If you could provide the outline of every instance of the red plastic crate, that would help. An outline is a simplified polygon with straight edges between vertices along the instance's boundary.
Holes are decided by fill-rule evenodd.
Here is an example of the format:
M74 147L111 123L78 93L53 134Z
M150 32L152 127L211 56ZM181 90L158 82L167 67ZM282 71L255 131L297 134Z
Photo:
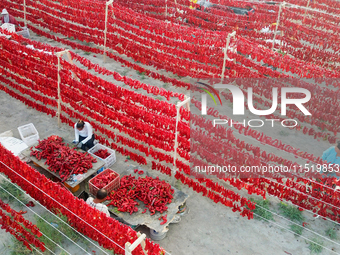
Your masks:
M100 173L89 181L89 191L92 195L96 196L97 193L100 188L96 187L92 182L97 178L104 175L107 175L112 172L115 174L116 174L116 178L108 184L102 188L106 190L107 190L108 194L112 193L110 192L117 189L118 189L120 185L120 175L111 169L106 169Z

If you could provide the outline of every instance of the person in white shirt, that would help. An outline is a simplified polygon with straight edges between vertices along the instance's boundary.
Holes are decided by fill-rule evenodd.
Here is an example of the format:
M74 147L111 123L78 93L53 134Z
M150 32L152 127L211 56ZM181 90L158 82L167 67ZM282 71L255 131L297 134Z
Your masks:
M90 124L90 123L79 120L75 125L75 139L72 143L76 143L78 148L80 148L85 151L92 148L94 145L94 141L95 137L93 133L92 127Z
M110 217L110 214L106 205L105 205L101 203L105 201L108 194L106 190L104 189L99 189L97 193L95 199L91 197L89 197L86 201L86 203L100 211L104 213L109 217Z

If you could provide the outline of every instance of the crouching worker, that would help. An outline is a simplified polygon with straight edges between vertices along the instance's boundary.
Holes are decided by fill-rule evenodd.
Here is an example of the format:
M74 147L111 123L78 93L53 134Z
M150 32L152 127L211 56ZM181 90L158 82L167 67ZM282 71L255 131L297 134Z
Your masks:
M110 212L109 214L108 207L105 205L101 203L105 201L108 194L106 190L105 189L101 189L99 190L98 191L95 199L91 197L89 197L86 201L86 203L100 211L104 213L109 217L110 217Z
M1 13L1 16L2 24L7 23L14 24L12 25L19 26L19 24L17 20L11 15L10 15L6 9L3 9Z
M95 136L94 136L92 127L90 124L90 123L79 120L75 125L75 141L74 139L73 143L77 144L77 147L82 149L82 150L86 151L94 146L94 142Z

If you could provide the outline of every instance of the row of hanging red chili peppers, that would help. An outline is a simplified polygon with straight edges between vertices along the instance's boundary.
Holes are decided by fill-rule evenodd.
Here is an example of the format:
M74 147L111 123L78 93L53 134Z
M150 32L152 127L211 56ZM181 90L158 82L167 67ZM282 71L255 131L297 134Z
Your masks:
M331 125L328 126L331 127ZM323 125L324 127L324 124ZM321 126L321 128L322 128L322 127ZM315 132L314 131L314 133L315 133Z
M321 126L321 128L322 128L322 127Z
M316 72L324 74L331 75L328 77L334 77L336 76L332 75L332 72L325 70L320 71L314 70L313 71L313 77L315 77ZM301 65L301 64L295 61L296 62L291 62L290 65L291 67L293 63L293 66L294 67L294 65ZM307 78L308 76L307 72L297 71L302 75L307 75ZM276 53L277 57L278 56L280 55ZM191 65L191 69L193 66L194 65ZM305 68L305 63L303 67ZM94 40L96 39L94 38L93 38ZM120 40L119 37L118 40ZM293 71L294 68L293 68L292 68ZM120 11L119 9L118 11ZM100 15L99 13L98 15ZM239 68L241 68L240 66ZM239 73L238 71L237 73ZM97 17L96 18L97 20ZM136 45L135 46L136 48ZM221 63L220 64L221 66ZM315 67L314 68L315 70Z
M72 226L82 233L96 241L105 248L110 249L119 254L124 254L124 251L115 244L116 243L124 248L126 242L132 243L138 238L136 232L129 227L120 223L112 218L108 217L103 213L90 206L83 200L79 199L66 189L51 181L8 151L4 147L0 145L0 159L5 165L10 166L15 169L12 170L0 163L0 171L6 174L11 180L22 188L31 196L38 201L48 209L54 211L58 211L67 216ZM148 239L146 239L146 249L149 254L155 254L159 255L162 250L158 244L154 244ZM144 254L142 249L139 245L132 254Z
M144 151L148 156L150 152L152 156L153 154L155 158L162 158L166 159L167 162L171 162L172 160L173 159L169 156L163 155L151 149L150 150L145 147L142 145L134 144L136 143L132 141L122 137L123 136L118 136L119 140L120 141L126 143L124 144L132 145L130 144L134 145L132 147L139 149L142 151ZM183 142L186 142L184 143L186 147L187 149L188 147L188 142L183 137L182 139L180 135L179 137L180 147ZM79 106L67 100L67 99L64 95L64 98L63 98L66 103L72 103L76 110L81 110ZM179 148L179 154L187 158L188 158L188 154ZM73 96L78 97L74 99L77 102L83 99L76 93L74 91ZM21 62L23 61L19 61L18 64L21 68L21 66L27 70L28 70L24 63ZM182 124L182 128L186 128L186 134L188 134L188 127ZM89 116L94 114L95 113L90 113L87 109L86 111L88 115ZM164 137L164 134L162 134L161 140L163 140L169 136ZM35 93L31 92L27 92L27 94L33 95ZM98 120L102 122L102 118L98 116ZM46 102L47 98L40 101L43 101L45 104ZM162 144L160 144L157 146L161 146L167 150ZM25 47L21 46L22 47L20 50L25 50ZM68 114L68 110L63 107L63 111L64 109ZM89 103L93 106L93 102L87 101ZM145 112L141 115L145 115L148 113L144 111ZM171 119L167 118L169 119L165 119L163 120L168 121ZM51 87L52 85L51 83L47 84ZM146 102L148 100L144 100L144 105ZM125 119L121 118L119 119L122 121ZM10 68L10 65L7 65L8 68ZM45 89L44 86L40 86ZM83 89L81 90L85 92L85 90ZM128 110L128 107L124 108ZM82 111L85 111L85 109L82 109ZM145 126L145 128L148 128L148 126ZM61 88L63 85L64 84L61 84ZM155 142L154 145L157 145ZM5 60L7 56L8 57L7 55L5 58ZM18 71L19 69L15 70ZM165 132L160 132L162 133L164 133ZM37 96L34 97L37 98ZM138 109L134 110L137 111L137 110ZM127 115L126 119L128 117ZM152 119L153 118L149 119L152 120ZM127 122L124 123L127 124ZM18 49L16 49L17 50L18 52ZM30 60L25 60L28 61Z
M43 252L46 251L45 244L38 239L42 234L37 226L32 223L24 218L21 213L14 210L7 204L0 200L0 221L1 229L5 229L5 231L13 235L16 239L24 244L27 248L32 251L31 245L32 245L39 249Z
M324 132L323 135L321 132L317 132L313 131L312 127L308 132L307 127L304 127L303 132L305 133L309 133L311 135L315 135L313 136L317 139L319 137L325 137L325 136ZM330 120L335 119L330 116L327 116L329 117L328 119ZM322 124L319 125L322 125L324 128L325 124L322 122L318 122ZM332 136L327 137L330 139L332 139L332 141L334 140ZM328 125L328 127L333 127L330 125ZM325 109L328 109L326 108L322 107ZM322 136L319 135L322 134Z

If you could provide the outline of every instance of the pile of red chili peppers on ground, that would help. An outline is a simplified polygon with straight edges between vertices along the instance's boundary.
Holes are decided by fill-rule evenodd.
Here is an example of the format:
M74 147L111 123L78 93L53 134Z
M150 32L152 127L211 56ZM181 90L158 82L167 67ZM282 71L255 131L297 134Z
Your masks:
M172 189L170 185L164 181L159 180L158 176L156 179L147 176L143 178L139 177L137 180L134 176L128 175L130 176L125 176L121 179L120 186L118 190L112 192L108 198L108 200L113 200L108 204L118 207L118 210L124 212L128 212L131 214L138 211L137 205L140 204L134 200L138 199L144 203L153 216L157 211L161 213L165 212L168 208L165 204L171 203L173 198L174 189ZM142 212L145 213L146 209Z

